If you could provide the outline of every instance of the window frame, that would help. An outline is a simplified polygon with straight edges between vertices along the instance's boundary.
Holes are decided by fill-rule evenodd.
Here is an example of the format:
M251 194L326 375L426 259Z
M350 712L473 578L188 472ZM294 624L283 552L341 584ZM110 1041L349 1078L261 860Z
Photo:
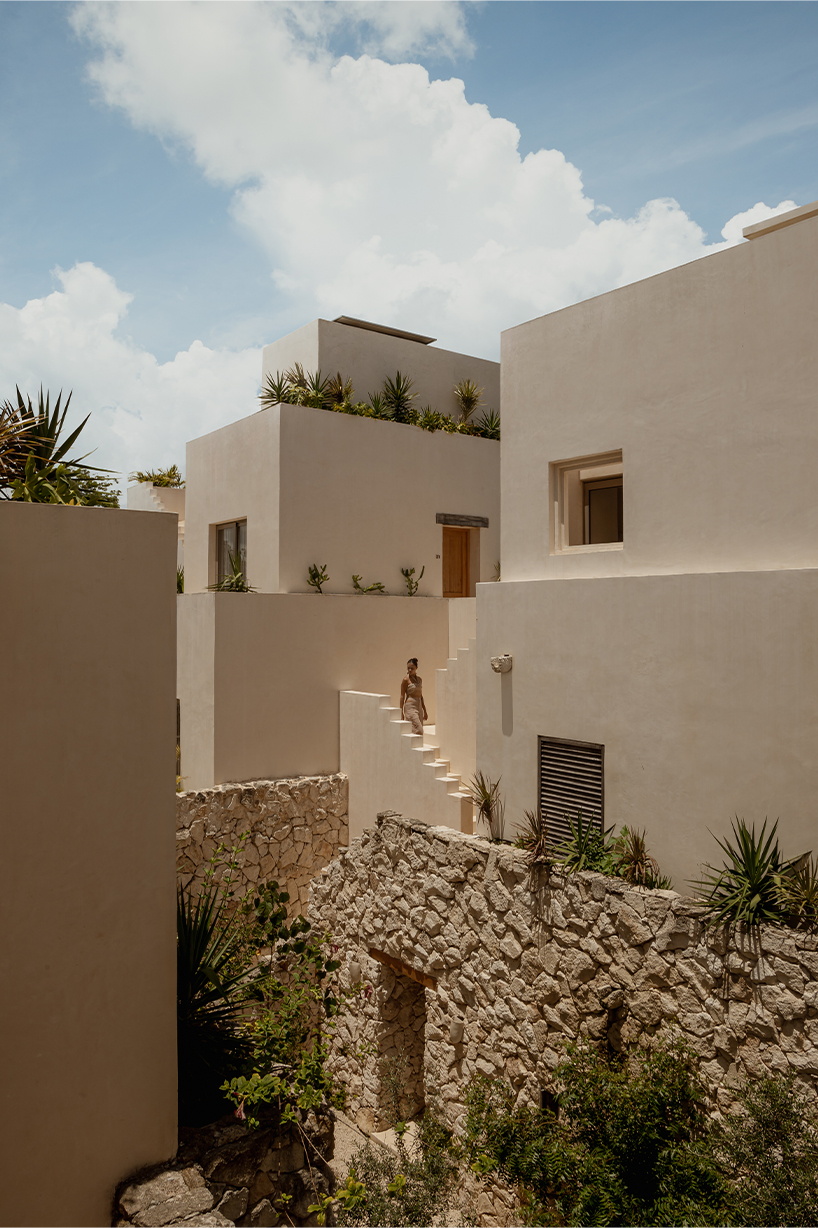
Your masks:
M580 456L549 463L549 553L553 556L621 551L624 547L624 469L623 450L617 449L601 453ZM585 532L584 490L585 482L607 481L620 478L623 491L623 541L589 544L585 543ZM583 539L582 543L569 544L571 526L569 522L568 509L569 498L566 490L566 479L574 475L579 488L579 506L574 513L580 517ZM615 466L619 466L619 473L601 475L599 479L580 480L579 471L587 469Z
M221 583L227 573L222 573L221 535L225 529L234 529L236 536L236 552L242 560L242 575L247 581L247 517L214 524L215 536L215 580L217 584ZM244 531L244 544L243 549L240 543L240 531L243 527Z

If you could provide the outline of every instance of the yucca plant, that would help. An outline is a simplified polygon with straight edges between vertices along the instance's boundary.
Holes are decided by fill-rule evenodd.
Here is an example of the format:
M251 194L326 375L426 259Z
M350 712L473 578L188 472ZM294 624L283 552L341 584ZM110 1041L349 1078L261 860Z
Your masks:
M812 929L818 925L818 860L810 855L802 857L788 872L781 875L778 881L778 900L789 924L802 928Z
M777 835L778 820L767 834L767 818L757 836L755 826L749 828L744 820L736 816L732 824L733 840L715 838L726 858L720 870L706 863L703 869L708 872L693 884L702 892L697 902L702 907L705 924L730 927L736 924L752 927L765 923L780 924L787 918L779 896L782 878L790 874L801 858L786 860L782 858Z
M383 394L379 392L370 393L369 400L370 412L369 416L381 419L389 419L391 414L388 408Z
M526 851L529 857L529 864L532 868L538 864L550 869L552 859L548 839L548 825L547 814L540 811L524 810L524 820L515 842L516 846Z
M612 844L611 852L614 872L617 876L632 884L648 888L669 888L671 885L669 877L662 875L657 861L647 851L645 832L623 826Z
M556 850L556 857L568 872L590 870L609 874L613 872L612 853L614 842L611 836L613 827L604 830L592 814L585 822L581 807L577 813L576 825L568 815L564 816L569 826L570 838Z
M476 381L466 379L458 382L454 387L454 394L458 404L462 422L467 422L478 407L482 402L482 395L483 389L477 385Z
M218 1089L227 1072L237 1073L248 1056L248 1047L237 1031L244 1010L246 962L237 958L242 935L240 913L232 911L227 892L216 884L211 883L195 895L180 886L177 891L177 1035L179 1074L180 1117L183 1124L198 1124L225 1111Z
M354 391L351 379L344 377L339 370L334 377L327 379L325 391L328 402L335 407L352 403Z
M496 782L479 770L468 784L467 791L477 809L478 821L485 822L491 841L502 841L504 837L504 803L499 793L500 777Z
M492 409L487 409L474 424L475 429L482 437L496 440L500 440L500 417L498 413Z
M128 480L132 482L151 484L158 487L171 488L183 488L186 484L177 465L173 464L169 467L146 471L135 471L130 473Z
M409 421L410 412L413 408L413 401L417 398L417 393L412 392L413 382L412 377L404 376L398 370L394 380L387 377L383 384L383 404L389 415L396 422L405 423Z
M322 378L320 369L314 372L305 371L301 363L297 362L285 374L287 385L286 399L289 403L303 405L316 408L332 408L332 403L328 395L329 377Z
M283 373L277 370L275 374L267 373L260 397L263 410L277 404L286 403L289 386L287 378Z

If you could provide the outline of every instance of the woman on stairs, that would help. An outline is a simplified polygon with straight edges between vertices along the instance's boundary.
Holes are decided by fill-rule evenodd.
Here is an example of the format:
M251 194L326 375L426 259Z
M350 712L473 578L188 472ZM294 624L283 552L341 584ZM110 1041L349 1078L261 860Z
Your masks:
M428 721L428 716L422 693L422 680L417 672L418 662L417 658L411 658L407 663L407 674L404 678L401 685L401 710L403 719L411 723L413 734L423 735L423 720Z

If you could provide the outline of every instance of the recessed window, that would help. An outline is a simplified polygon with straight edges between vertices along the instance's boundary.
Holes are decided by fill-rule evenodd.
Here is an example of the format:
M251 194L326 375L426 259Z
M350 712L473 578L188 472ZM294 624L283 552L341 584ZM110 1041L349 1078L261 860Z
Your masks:
M227 577L235 573L234 563L239 562L242 574L247 579L247 520L217 526L217 576L219 584Z
M551 472L553 519L552 551L556 553L621 548L624 539L623 494L623 464L621 451L556 463L550 466Z

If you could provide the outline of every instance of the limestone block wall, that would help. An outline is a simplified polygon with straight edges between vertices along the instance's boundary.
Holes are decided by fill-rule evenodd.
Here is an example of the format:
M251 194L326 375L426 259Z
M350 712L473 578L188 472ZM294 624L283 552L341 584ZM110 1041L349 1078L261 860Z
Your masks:
M177 794L177 876L183 886L202 882L212 857L222 845L228 850L236 848L237 867L233 881L233 894L237 899L260 884L273 879L289 891L293 911L306 912L310 882L348 842L348 789L346 776L339 774L248 782ZM219 879L224 871L223 864L216 872Z
M373 990L358 996L337 1036L333 1061L347 1084L360 1122L369 1128L383 1119L386 1107L383 1059L403 1044L410 1062L417 1052L392 1026L393 983L424 985L424 1095L436 1095L453 1125L463 1120L465 1084L475 1072L509 1079L523 1100L539 1103L539 1088L549 1088L567 1042L583 1037L616 1047L666 1026L677 1030L700 1056L701 1068L716 1103L726 1106L739 1079L769 1071L793 1071L804 1088L814 1095L818 1061L818 936L766 927L753 937L704 931L693 903L670 891L645 891L597 874L531 874L523 851L388 813L323 869L310 892L310 918L332 932L343 953L350 982L364 980Z

